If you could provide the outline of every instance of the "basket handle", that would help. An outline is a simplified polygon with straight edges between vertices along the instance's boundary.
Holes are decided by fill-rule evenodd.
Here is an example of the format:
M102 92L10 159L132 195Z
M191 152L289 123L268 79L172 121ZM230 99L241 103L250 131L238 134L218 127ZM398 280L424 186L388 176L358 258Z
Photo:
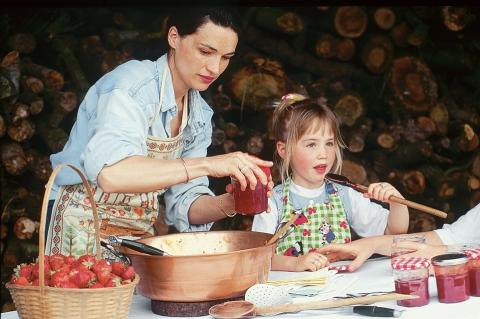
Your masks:
M92 190L84 174L75 166L68 164L60 164L52 172L46 185L46 190L43 199L40 219L39 240L39 284L43 296L43 290L45 286L44 268L45 252L45 239L46 215L48 208L48 204L52 186L59 171L64 167L68 167L75 171L80 177L87 191L88 197L90 201L93 213L95 233L96 255L96 259L101 259L101 250L99 232L99 221L98 214L92 191Z

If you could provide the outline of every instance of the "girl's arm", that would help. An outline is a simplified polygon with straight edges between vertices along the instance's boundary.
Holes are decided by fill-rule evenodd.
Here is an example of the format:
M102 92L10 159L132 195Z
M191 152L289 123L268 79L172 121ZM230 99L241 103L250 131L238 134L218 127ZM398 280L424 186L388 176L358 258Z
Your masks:
M398 190L393 186L391 184L382 182L383 183L373 183L369 185L367 193L364 194L365 197L372 198L384 202L388 202L390 206L390 213L388 217L387 225L385 229L385 234L398 234L407 233L409 224L409 212L407 206L401 204L390 202L388 199L393 196L404 198Z

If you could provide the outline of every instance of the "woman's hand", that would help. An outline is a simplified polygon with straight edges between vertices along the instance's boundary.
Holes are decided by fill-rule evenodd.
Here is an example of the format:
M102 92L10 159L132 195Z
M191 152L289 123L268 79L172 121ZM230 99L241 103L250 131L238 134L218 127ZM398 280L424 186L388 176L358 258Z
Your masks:
M406 257L424 257L429 259L433 257L447 252L447 245L430 245L421 243L405 241L401 241L403 242L393 243L392 246L393 247L413 252L398 256L397 258Z
M316 271L329 265L328 258L321 254L316 251L312 251L305 255L298 256L297 259L294 271Z
M273 187L273 183L271 177L267 177L267 174L262 170L261 166L269 168L273 166L273 162L263 160L254 156L241 152L234 152L232 153L209 157L207 159L209 173L207 175L214 177L221 177L230 176L236 179L240 184L242 190L245 190L248 184L253 191L257 185L257 177L263 185L269 185L269 192Z
M380 182L382 183L373 183L369 185L368 190L367 192L363 194L364 197L371 198L383 202L389 202L389 198L392 196L403 198L401 194L395 187L390 184L385 182Z

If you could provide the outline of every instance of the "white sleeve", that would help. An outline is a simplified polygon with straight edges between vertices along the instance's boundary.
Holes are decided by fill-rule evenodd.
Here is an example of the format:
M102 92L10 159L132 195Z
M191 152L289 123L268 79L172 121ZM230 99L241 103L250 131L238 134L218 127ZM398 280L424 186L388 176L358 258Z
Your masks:
M459 218L458 220L451 224L445 224L442 229L435 230L436 233L440 238L445 245L457 244L464 243L480 243L480 203L464 215Z
M350 226L359 236L364 237L383 235L387 226L389 211L378 204L372 201L368 198L363 197L363 194L350 188L347 188L348 195L351 204L350 221Z
M274 201L270 197L268 200L268 204L270 208L270 212L264 212L260 214L255 215L252 226L252 231L262 232L274 234L278 225L278 209Z

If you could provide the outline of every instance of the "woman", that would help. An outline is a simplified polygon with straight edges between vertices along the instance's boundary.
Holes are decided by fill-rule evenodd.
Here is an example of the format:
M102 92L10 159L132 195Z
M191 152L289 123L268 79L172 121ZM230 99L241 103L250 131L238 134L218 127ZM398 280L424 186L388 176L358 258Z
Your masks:
M222 10L197 7L193 10L186 10L170 16L167 37L169 52L155 61L128 61L104 76L90 88L79 108L76 122L73 127L68 141L62 151L51 156L52 167L62 163L70 163L81 168L94 186L95 200L101 219L101 236L112 235L145 236L154 234L153 226L159 213L157 196L165 192L166 223L175 226L180 232L208 230L214 221L233 215L233 197L228 193L216 197L208 187L208 177L234 176L244 189L248 183L253 189L258 179L271 189L273 184L258 166L273 166L272 162L259 159L240 152L206 158L207 148L211 142L211 124L212 110L198 92L207 89L225 70L234 54L238 40L238 30L230 15ZM66 169L59 174L53 189L52 217L48 233L47 252L77 255L93 251L93 230L91 208L84 187L74 172Z
M405 249L414 250L407 256L421 256L429 258L445 253L449 249L448 245L453 250L460 248L464 245L468 246L473 245L478 246L480 243L480 233L478 230L480 227L480 204L478 204L452 224L446 224L441 228L433 231L418 233L425 236L426 240L426 244L407 242L398 243L397 247ZM374 253L390 256L392 244L393 236L378 236L360 239L344 245L331 245L320 248L319 252L329 255L329 260L348 259L353 259L348 268L349 272L357 269Z

